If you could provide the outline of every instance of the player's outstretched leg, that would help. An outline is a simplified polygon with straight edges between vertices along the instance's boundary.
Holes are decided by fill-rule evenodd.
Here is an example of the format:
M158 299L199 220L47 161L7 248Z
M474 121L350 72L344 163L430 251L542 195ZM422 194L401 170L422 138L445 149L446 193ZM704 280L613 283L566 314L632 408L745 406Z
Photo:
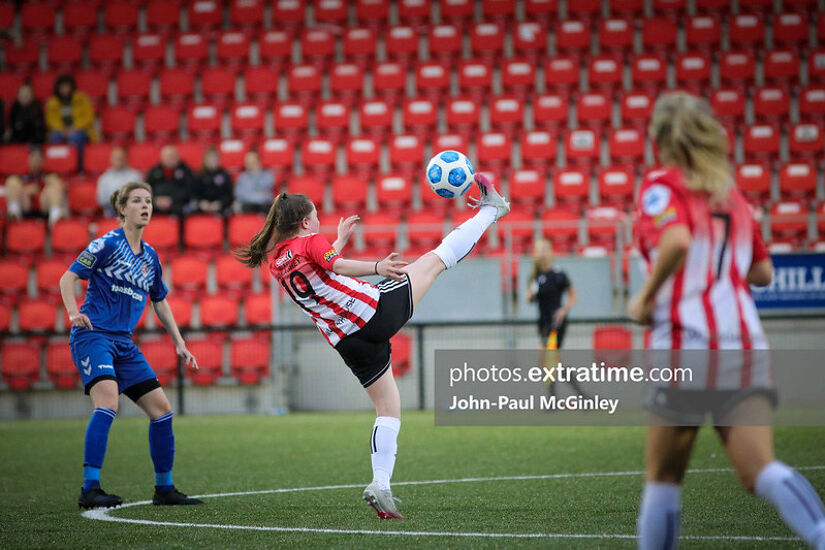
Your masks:
M434 250L425 254L403 269L409 275L414 306L417 306L434 281L441 272L454 266L470 253L472 249L491 224L508 214L510 210L510 204L496 190L488 178L481 174L476 174L474 180L482 198L473 206L479 209L477 214L450 232Z
M157 388L138 398L137 403L150 418L149 431L149 441L150 453L155 472L155 492L152 500L154 505L192 505L203 504L201 500L189 497L177 490L173 482L172 471L174 460L174 436L172 428L173 411L161 387Z
M100 380L89 390L95 408L90 419L87 429L84 446L84 481L78 501L79 507L86 509L102 507L106 508L121 505L122 501L121 497L105 493L100 486L100 473L105 455L110 427L117 414L118 394L116 382L111 380Z
M396 498L392 495L390 484L397 453L397 437L401 427L400 412L400 396L391 369L387 369L381 377L365 389L375 406L377 416L369 441L373 476L373 480L365 489L363 493L364 500L371 505L381 519L403 519L395 504Z

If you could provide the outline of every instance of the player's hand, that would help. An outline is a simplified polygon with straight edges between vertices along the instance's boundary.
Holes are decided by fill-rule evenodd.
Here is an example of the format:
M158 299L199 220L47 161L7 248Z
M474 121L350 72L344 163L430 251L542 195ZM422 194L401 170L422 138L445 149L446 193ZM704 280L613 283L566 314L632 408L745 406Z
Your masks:
M80 313L68 316L72 326L82 328L86 328L92 330L93 328L92 324L90 320L87 315Z
M379 275L398 281L405 281L405 276L402 268L409 264L408 262L396 259L400 255L394 252L391 253L385 258L379 261L377 265L377 271Z
M184 344L180 346L176 346L176 352L179 357L183 358L186 366L191 366L194 370L198 370L198 365L196 359L186 347Z
M354 233L356 224L361 218L357 215L353 215L344 219L343 217L339 219L337 231L338 236L337 240L341 248L347 243Z
M651 324L654 305L653 301L645 301L641 294L636 294L628 303L627 308L627 312L630 319L641 324L646 325Z

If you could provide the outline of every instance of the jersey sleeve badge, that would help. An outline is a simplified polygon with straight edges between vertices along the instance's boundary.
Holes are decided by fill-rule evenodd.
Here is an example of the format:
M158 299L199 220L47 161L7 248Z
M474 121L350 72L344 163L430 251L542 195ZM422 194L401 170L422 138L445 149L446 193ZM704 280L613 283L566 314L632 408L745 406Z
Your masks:
M642 209L645 214L654 218L665 213L667 208L670 204L671 191L667 186L659 184L653 184L644 193L642 197ZM675 209L672 214L675 216Z

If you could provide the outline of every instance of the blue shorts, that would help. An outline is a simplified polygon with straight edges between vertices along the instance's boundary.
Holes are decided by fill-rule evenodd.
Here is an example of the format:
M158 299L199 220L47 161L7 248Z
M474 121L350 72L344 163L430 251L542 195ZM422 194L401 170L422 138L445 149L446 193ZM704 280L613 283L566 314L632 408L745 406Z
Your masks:
M150 391L160 386L156 375L136 345L130 341L113 339L99 332L85 330L76 332L70 339L70 348L73 361L81 376L85 391L88 395L91 387L99 381L108 379L117 381L119 393L124 393L134 401Z

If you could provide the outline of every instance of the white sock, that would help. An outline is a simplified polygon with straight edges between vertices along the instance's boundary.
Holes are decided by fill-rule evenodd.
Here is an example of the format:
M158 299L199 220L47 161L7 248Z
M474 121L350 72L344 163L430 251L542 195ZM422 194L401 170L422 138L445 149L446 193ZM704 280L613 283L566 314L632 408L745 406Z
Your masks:
M821 549L825 548L825 509L822 501L807 479L796 471L780 461L773 461L760 471L755 482L755 493L760 497L771 502L787 525L812 548Z
M18 218L22 216L22 208L19 202L15 201L7 203L7 211L9 216L12 217Z
M370 440L371 459L373 471L373 481L383 489L389 489L397 452L397 437L400 430L401 421L397 418L384 416L380 416L376 418Z
M669 550L677 548L680 524L680 506L681 487L675 484L660 482L647 482L644 487L639 517L637 522L638 550Z
M443 261L447 269L454 266L469 253L490 225L494 222L497 211L494 206L481 206L477 214L456 228L445 237L439 246L432 251Z

